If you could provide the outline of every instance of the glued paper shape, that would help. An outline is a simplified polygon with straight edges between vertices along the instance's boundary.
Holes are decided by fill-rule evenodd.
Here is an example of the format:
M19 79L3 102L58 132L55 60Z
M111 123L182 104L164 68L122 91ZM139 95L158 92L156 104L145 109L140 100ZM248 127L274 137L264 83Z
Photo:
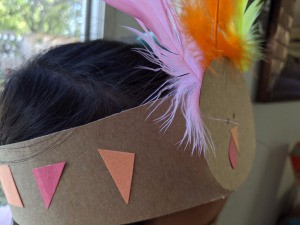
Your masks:
M229 156L230 162L232 169L236 169L238 164L237 161L237 148L235 143L233 137L230 138L229 151Z
M114 181L122 196L126 204L128 204L129 203L131 187L133 174L135 155L134 153L120 152L116 151L104 150L100 149L99 152Z
M62 162L57 164L45 166L46 167L37 168L33 169L33 173L37 184L44 202L46 210L47 209L48 209L50 205L59 182L64 168L66 163Z
M238 135L238 128L237 126L233 128L232 128L230 132L231 132L231 135L234 141L238 152L240 152L240 149Z
M7 165L4 165L0 166L0 179L3 189L5 195L8 203L11 205L22 208L24 208L23 204L18 191L13 177L9 166Z

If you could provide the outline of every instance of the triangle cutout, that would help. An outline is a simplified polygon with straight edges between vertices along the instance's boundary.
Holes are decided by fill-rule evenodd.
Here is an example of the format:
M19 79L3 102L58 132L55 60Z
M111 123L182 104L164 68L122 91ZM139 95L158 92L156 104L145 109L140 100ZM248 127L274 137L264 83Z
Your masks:
M238 127L235 127L230 130L232 131L230 131L235 144L238 152L240 152L240 149L238 137Z
M62 162L57 164L45 166L46 167L37 168L33 169L33 173L38 187L39 189L45 205L45 208L48 209L51 203L53 197L56 190L62 174L64 168L66 163Z
M99 152L116 185L118 189L126 204L128 204L129 203L131 187L133 174L135 155L134 153L122 152L115 151L105 150L100 149Z
M11 205L22 208L24 208L24 206L21 199L17 188L13 177L9 166L7 165L3 165L1 166L0 167L0 181L2 185L2 187L8 203Z

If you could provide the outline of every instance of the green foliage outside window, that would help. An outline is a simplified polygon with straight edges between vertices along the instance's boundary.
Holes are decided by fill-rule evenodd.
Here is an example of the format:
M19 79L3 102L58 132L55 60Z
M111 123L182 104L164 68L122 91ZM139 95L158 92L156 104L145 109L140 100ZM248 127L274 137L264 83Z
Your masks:
M13 31L17 33L50 33L54 35L67 35L71 33L71 36L79 37L80 33L80 25L82 21L81 14L81 10L82 0L12 0L0 0L0 31Z

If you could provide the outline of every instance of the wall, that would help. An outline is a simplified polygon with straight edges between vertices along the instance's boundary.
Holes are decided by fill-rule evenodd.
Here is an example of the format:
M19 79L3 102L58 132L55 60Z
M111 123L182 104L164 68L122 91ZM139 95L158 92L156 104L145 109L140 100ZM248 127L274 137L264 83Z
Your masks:
M296 13L295 16L295 21L294 26L299 27L300 27L300 14L298 13ZM297 0L295 10L296 12L300 12L300 2L298 1Z
M128 26L136 28L140 28L136 21L132 18L122 13L107 5L106 7L105 24L106 24L104 28L104 37L108 39L112 39L122 41L128 42L132 42L136 40L136 37L129 31L125 28L122 26Z
M293 183L293 176L290 164L287 157L287 152L290 146L300 139L300 102L293 102L289 103L255 104L253 105L257 133L257 152L256 157L252 171L247 181L239 191L231 196L222 213L217 225L274 225L277 218L277 214L283 206L288 203L283 202L287 199L290 188ZM125 25L138 27L134 21L123 14L109 8L106 17L106 28L105 37L121 40L132 40L132 35L119 26ZM249 92L253 98L255 94L256 78L248 73L245 78L249 88Z

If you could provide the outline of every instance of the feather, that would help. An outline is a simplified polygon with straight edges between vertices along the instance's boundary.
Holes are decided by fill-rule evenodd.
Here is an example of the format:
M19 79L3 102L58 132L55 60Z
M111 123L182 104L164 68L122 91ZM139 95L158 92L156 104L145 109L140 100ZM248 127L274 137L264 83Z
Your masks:
M257 39L254 28L254 23L258 16L262 6L261 0L256 0L246 9L249 0L181 0L181 12L180 19L182 22L182 28L185 35L190 36L189 40L196 42L199 47L204 53L204 55L201 63L204 68L208 68L213 61L223 58L228 58L235 69L237 69L241 72L247 71L253 62L261 57Z
M169 0L105 0L106 3L136 18L136 19L143 29L144 33L132 28L128 28L146 42L150 46L151 50L147 48L139 49L135 49L143 56L157 65L159 69L169 74L170 78L152 97L153 100L157 99L167 90L172 100L170 107L158 120L163 122L162 129L167 129L172 122L178 109L182 111L186 121L186 130L182 138L181 145L185 139L188 144L192 144L192 152L197 151L200 155L203 150L214 149L213 145L202 121L199 105L201 89L204 73L204 69L201 65L203 54L199 47L193 42L187 39L181 32L181 27L178 15L174 4ZM153 37L150 33L152 30L159 43ZM144 68L146 69L157 70L156 68Z

